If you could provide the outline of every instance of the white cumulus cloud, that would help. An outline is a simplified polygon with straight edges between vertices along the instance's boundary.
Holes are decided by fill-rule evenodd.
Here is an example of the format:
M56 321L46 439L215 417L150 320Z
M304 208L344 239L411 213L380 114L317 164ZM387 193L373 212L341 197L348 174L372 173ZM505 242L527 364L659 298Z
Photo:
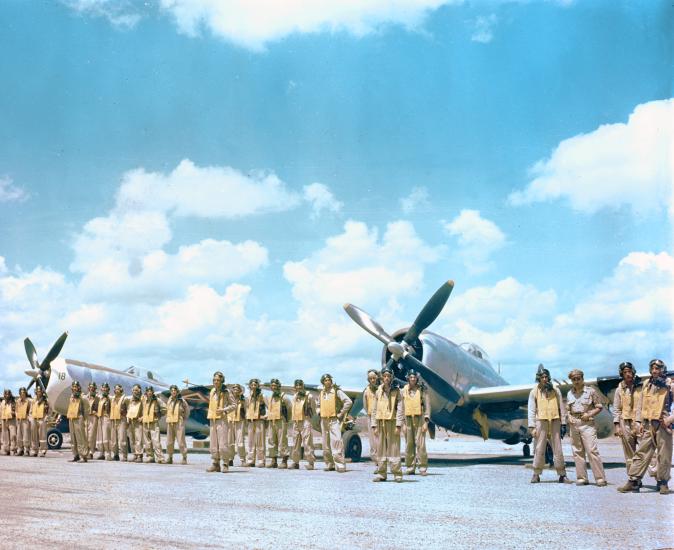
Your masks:
M485 44L490 43L493 38L493 30L498 20L496 14L491 14L488 16L480 16L475 19L473 23L473 32L471 38L472 41Z
M20 202L25 200L29 197L26 191L21 188L14 185L12 180L9 176L0 177L0 203L7 202Z
M495 223L482 217L479 211L470 209L463 209L455 219L450 222L444 222L443 227L448 234L457 238L459 246L457 253L470 273L483 273L494 267L490 259L492 254L502 248L506 243L506 236Z
M343 203L336 199L328 186L320 183L313 183L303 187L303 194L304 200L310 203L312 208L312 218L315 219L319 217L322 211L326 211L334 213L339 213L343 207Z
M538 161L530 170L532 179L526 188L512 193L508 201L514 206L561 199L567 199L574 209L591 214L605 208L616 209L626 207L639 214L658 211L668 208L672 214L673 160L674 99L639 104L630 115L626 123L606 124L587 134L578 135L562 141L547 159Z
M400 199L399 200L401 208L404 214L408 215L415 211L422 210L430 206L429 193L427 187L419 186L413 188L409 195Z

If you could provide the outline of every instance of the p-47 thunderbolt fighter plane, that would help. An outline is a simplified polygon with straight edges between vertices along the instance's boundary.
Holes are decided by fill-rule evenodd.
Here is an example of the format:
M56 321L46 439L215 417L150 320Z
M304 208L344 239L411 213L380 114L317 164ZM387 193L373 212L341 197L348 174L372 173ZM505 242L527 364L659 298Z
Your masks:
M527 425L527 404L529 394L534 385L509 385L493 368L485 352L475 344L457 345L448 339L426 330L441 312L453 289L455 283L450 280L441 286L427 303L409 328L399 330L390 335L367 313L352 304L344 304L347 314L361 327L383 343L382 364L391 367L399 383L404 383L407 371L413 369L419 372L429 391L431 407L431 423L461 433L502 440L508 444L524 443L523 456L529 456L531 439ZM612 433L612 420L610 412L605 407L595 420L599 437L606 437ZM604 397L618 385L619 378L615 376L585 381L600 390ZM571 383L558 383L563 395L570 389Z

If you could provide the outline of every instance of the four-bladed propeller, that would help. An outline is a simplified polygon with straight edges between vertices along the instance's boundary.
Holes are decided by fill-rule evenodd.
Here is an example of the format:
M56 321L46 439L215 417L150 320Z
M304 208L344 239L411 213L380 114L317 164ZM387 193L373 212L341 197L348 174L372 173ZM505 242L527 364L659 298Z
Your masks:
M454 287L454 282L450 280L442 285L428 301L404 336L402 342L398 342L391 337L380 324L364 311L351 304L345 304L344 308L347 314L363 329L385 344L391 356L386 366L390 367L397 363L401 363L408 369L417 370L430 386L442 396L455 403L459 401L460 395L453 386L415 357L413 345L421 333L431 325L439 315L447 301Z
M24 339L24 346L28 360L33 370L24 372L32 378L27 388L29 390L36 382L46 393L46 389L51 373L51 362L60 354L68 335L65 331L53 345L42 362L38 361L38 356L35 347L29 338Z

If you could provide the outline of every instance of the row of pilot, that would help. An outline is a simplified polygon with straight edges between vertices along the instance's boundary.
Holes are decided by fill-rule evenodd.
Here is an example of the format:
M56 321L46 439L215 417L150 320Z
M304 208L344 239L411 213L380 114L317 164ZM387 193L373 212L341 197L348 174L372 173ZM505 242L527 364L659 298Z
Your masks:
M622 442L628 477L627 482L617 490L621 492L639 492L643 477L650 466L660 494L669 494L668 482L671 474L672 452L672 427L674 423L674 385L662 360L654 358L649 364L650 377L642 383L637 376L635 367L629 362L622 362L618 368L621 380L614 394L613 415L615 434ZM586 461L589 461L596 485L607 486L601 458L597 446L597 434L594 419L603 409L602 398L594 388L585 384L582 370L574 369L568 374L572 384L564 402L559 388L552 385L549 371L541 366L536 374L537 386L532 389L528 402L528 425L534 444L534 454L532 483L538 483L545 464L545 451L548 444L552 448L554 465L561 483L570 483L567 477L561 442L569 427L576 472L576 485L589 485Z

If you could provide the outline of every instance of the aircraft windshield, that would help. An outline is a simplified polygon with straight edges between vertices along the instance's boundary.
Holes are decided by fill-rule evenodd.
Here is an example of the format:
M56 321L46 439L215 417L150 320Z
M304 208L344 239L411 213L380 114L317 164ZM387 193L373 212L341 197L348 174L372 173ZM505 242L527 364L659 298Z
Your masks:
M488 354L477 344L467 342L459 345L465 351L478 358L484 360L489 363L490 361Z

